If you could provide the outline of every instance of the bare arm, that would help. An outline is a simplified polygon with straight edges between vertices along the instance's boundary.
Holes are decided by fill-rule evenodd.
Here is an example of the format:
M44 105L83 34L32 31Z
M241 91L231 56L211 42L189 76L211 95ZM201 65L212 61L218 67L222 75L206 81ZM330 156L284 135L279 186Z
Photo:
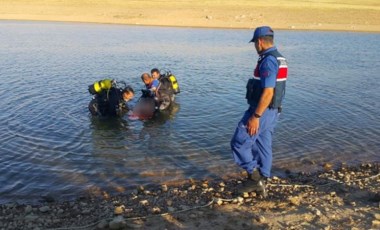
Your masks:
M248 134L252 136L253 135L257 134L259 127L259 118L257 118L253 115L256 114L257 114L261 116L268 107L270 104L272 100L274 92L274 88L264 88L258 105L255 111L255 112L250 118L247 123L247 128Z

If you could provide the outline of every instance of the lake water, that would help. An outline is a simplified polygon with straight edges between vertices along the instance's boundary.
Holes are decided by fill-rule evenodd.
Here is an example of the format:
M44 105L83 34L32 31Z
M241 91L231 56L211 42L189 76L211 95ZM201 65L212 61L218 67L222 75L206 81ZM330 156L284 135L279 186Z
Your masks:
M84 194L97 194L105 191L110 193L123 192L141 185L175 182L183 179L194 178L198 179L225 177L241 171L233 162L229 146L229 142L236 125L247 106L244 98L246 81L250 77L257 58L253 45L248 43L253 32L248 30L201 29L58 23L0 21L0 28L0 144L0 203L13 201L24 202L35 202L45 195L51 195L60 200L72 199ZM286 168L293 171L310 170L319 170L324 162L347 162L351 164L367 161L380 161L379 77L380 69L380 34L335 32L275 31L277 47L290 63L285 106L274 137L274 175L280 175ZM170 70L177 76L181 91L172 110L162 114L150 121L131 121L126 117L110 120L92 119L86 108L91 97L87 90L88 85L103 78L123 80L132 85L137 92L143 87L140 78L141 73L149 71L153 67Z

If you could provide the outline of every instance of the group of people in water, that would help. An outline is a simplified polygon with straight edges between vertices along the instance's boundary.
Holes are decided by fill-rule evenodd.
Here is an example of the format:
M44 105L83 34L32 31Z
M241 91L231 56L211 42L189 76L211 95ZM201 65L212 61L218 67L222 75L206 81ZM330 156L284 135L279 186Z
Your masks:
M141 90L142 94L129 116L131 119L149 119L158 111L167 109L174 101L175 95L179 93L179 88L178 83L174 75L169 71L161 74L158 68L153 68L150 73L142 73L141 78L146 88ZM93 96L93 98L89 104L89 110L93 116L109 117L110 116L121 116L131 109L125 103L134 98L135 92L131 86L125 84L125 82L119 82L109 79L104 79L89 86L89 91Z
M249 42L253 43L256 51L259 56L253 75L248 81L246 87L246 97L249 107L244 113L236 128L230 144L234 161L247 172L247 179L238 186L238 193L243 194L251 192L256 192L265 197L267 196L266 183L266 179L270 177L272 165L272 136L280 114L282 111L282 104L285 94L286 81L288 76L288 66L286 58L279 52L274 44L274 32L272 28L268 26L262 26L256 28L250 41ZM157 110L162 110L168 107L174 99L174 95L179 92L178 84L174 76L170 74L161 75L158 69L152 69L151 74L146 73L142 74L141 78L146 87L138 104L133 110L137 117L146 116L150 116ZM127 87L116 91L125 102L132 98L134 93L132 89ZM103 87L102 82L90 86L90 92L94 91L98 93L98 89ZM116 105L117 103L107 98L111 102L112 102L109 111L116 108L116 112L122 108ZM104 83L107 93L107 97L109 93L113 92L109 84ZM98 108L94 111L102 111L99 106L104 101L98 101ZM101 98L101 94L96 96L94 100ZM90 104L90 111L96 107Z

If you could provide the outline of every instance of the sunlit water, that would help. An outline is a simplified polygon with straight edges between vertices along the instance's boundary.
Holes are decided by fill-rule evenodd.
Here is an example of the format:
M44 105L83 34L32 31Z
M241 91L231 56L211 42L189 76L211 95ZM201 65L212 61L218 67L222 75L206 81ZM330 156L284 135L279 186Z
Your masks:
M246 81L250 77L257 58L253 45L248 43L252 32L248 30L237 30L149 27L83 24L2 21L0 25L0 154L0 203L13 201L24 202L38 201L43 195L51 195L60 200L72 199L80 195L105 191L112 193L125 191L139 185L166 183L192 178L198 179L223 177L241 171L232 161L229 143L235 127L247 106L244 98ZM280 122L276 128L274 144L274 174L279 174L287 168L293 171L316 170L325 162L341 162L356 163L364 161L379 161L380 133L379 109L380 35L361 33L276 31L276 40L278 48L289 61L289 76L284 109ZM154 67L170 70L177 76L181 90L172 109L150 121L131 121L126 117L110 120L92 119L86 108L91 97L87 90L88 85L103 78L112 78L125 81L133 86L138 93L143 86L139 76Z

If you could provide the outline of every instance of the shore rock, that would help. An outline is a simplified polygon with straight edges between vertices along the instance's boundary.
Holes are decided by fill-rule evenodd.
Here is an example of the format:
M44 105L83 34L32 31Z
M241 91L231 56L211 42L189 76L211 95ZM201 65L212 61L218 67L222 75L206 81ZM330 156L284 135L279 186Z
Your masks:
M16 203L0 205L0 229L53 229L57 227L71 229L82 228L86 226L99 229L125 229L133 226L144 229L168 229L168 223L179 229L210 229L215 228L234 229L238 226L245 229L259 228L270 229L379 229L380 223L379 202L371 198L379 194L380 180L380 164L371 164L371 168L367 165L328 171L314 174L299 173L287 178L273 178L268 181L268 197L256 196L252 193L242 198L236 194L236 187L244 176L223 181L194 181L175 186L167 186L167 192L163 192L159 185L154 188L143 188L145 192L124 194L99 198L84 198L68 202L34 205L20 205ZM350 175L349 182L344 179L346 175ZM218 188L224 188L223 192Z

